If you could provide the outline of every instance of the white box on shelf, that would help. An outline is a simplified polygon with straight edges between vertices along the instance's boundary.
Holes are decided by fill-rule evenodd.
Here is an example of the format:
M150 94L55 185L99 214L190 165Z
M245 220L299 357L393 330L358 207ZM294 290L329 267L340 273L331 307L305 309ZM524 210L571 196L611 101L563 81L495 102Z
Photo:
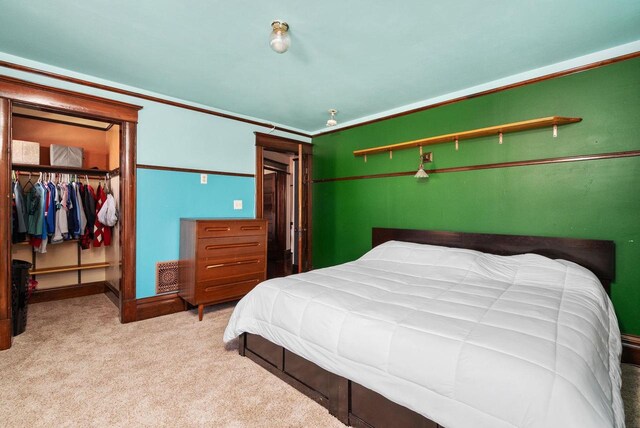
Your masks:
M51 166L59 166L81 168L83 167L83 160L84 156L83 149L79 147L72 147L52 144L50 147L50 162Z
M36 142L27 141L21 140L12 140L12 163L21 164L34 164L36 165L40 163L40 144Z

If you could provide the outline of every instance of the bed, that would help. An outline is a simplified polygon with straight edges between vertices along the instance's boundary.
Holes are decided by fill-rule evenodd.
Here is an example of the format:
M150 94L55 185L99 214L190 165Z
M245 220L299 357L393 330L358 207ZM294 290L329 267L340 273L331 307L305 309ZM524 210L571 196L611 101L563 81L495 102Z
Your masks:
M613 309L606 292L615 272L614 246L611 241L374 228L372 236L372 250L354 262L264 282L242 299L234 310L224 335L225 342L240 336L240 352L328 408L329 412L348 426L492 427L549 427L553 426L624 427L620 385L620 335Z

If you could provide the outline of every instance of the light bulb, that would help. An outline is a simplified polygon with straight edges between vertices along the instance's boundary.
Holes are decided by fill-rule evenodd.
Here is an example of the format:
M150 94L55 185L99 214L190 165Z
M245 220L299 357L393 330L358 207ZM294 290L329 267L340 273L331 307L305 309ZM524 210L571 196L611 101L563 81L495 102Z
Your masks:
M336 113L337 115L337 110L335 109L329 109L328 111L330 115L330 117L327 121L325 126L329 127L337 125L337 121L335 118Z
M276 20L272 24L273 31L271 32L270 39L270 46L275 52L279 53L283 53L287 51L290 46L290 37L288 32L289 27L287 23Z

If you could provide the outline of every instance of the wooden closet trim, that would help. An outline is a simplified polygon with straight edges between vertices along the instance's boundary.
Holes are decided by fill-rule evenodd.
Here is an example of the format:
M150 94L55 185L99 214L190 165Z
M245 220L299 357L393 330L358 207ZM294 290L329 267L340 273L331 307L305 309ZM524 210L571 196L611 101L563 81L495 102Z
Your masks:
M138 122L138 111L143 107L122 102L47 86L5 76L0 76L0 96L11 100L37 107L43 107L54 110L73 113L74 115L123 122Z
M120 311L121 322L136 321L135 282L136 242L136 126L138 119L138 112L142 107L94 96L42 85L5 76L0 76L0 195L4 203L0 203L0 313L0 350L10 348L12 338L11 301L10 289L11 285L11 249L10 210L11 192L10 186L11 164L11 110L14 103L95 119L104 120L119 124L121 129L120 156L120 164L121 236L127 239L121 239L122 272L121 281Z
M10 289L11 283L11 255L10 218L11 214L10 205L11 198L10 173L11 168L10 155L10 123L11 105L9 100L5 98L0 98L0 196L5 203L0 203L0 244L1 248L0 255L0 351L11 347L12 334L11 303Z

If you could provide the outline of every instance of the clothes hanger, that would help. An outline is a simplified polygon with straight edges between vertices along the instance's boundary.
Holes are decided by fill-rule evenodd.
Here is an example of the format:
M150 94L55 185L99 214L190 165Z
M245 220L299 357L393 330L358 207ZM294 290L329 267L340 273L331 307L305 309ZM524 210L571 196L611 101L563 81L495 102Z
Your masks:
M23 188L24 191L26 191L29 184L32 188L34 188L34 185L31 180L32 180L32 174L33 173L29 172L29 176L28 180L25 184Z

